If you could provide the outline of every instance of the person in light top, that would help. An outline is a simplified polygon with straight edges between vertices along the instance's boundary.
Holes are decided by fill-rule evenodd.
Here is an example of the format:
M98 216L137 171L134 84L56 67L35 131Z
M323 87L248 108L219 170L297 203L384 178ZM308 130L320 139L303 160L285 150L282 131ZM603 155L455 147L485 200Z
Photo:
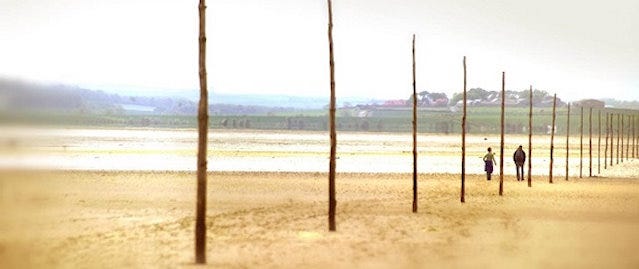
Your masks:
M495 160L495 156L492 152L492 150L489 146L487 150L488 151L486 155L483 158L485 164L484 171L486 172L487 176L487 180L491 180L491 175L493 171L493 165L497 165Z

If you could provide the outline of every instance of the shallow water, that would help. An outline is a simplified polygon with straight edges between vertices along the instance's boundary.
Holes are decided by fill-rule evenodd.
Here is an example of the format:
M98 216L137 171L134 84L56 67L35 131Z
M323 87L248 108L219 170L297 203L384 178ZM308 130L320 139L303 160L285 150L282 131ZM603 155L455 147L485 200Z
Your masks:
M196 171L197 130L191 129L76 129L9 127L4 126L0 135L0 168L48 169L59 170L186 171ZM328 169L329 144L328 134L320 132L281 131L212 130L209 135L209 153L208 166L210 171L267 171L322 172ZM412 172L412 138L410 134L392 133L338 133L337 172ZM418 172L423 173L461 173L461 137L453 135L419 134L418 139ZM487 146L492 146L498 154L499 135L471 135L467 137L466 173L471 174L484 174L482 157ZM549 136L542 135L533 137L533 175L549 175ZM515 171L510 154L520 144L527 145L527 135L506 136L504 175L513 175ZM565 142L556 144L553 170L554 177L563 178L565 174ZM579 137L571 137L570 176L579 176ZM634 176L633 172L615 164L614 169L604 169L603 144L600 165L603 176ZM582 176L587 177L589 173L588 145L584 145ZM597 175L596 143L593 147L593 175ZM495 169L495 176L500 172L498 165ZM626 164L637 160L625 160Z

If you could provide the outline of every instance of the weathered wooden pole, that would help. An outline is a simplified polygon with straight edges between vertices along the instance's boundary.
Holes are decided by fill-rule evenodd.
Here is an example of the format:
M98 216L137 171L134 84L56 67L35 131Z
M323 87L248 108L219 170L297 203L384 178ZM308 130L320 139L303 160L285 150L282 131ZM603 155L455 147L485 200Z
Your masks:
M529 96L529 121L528 152L528 173L527 175L528 187L532 187L532 179L531 175L532 169L532 132L533 134L532 127L532 121L533 115L532 117L533 101L533 92L532 85L530 85Z
M554 151L554 136L555 130L556 110L556 94L554 94L553 103L552 121L551 132L551 138L550 153L550 157L549 178L549 182L553 184L553 167L554 159L553 155Z
M207 151L208 129L208 94L207 81L206 58L206 7L205 0L200 0L198 8L199 10L199 35L198 39L199 45L199 69L200 91L200 97L198 111L198 144L197 167L197 193L195 233L195 262L199 264L206 264L206 224L205 220L206 216L207 186Z
M614 113L611 112L610 115L610 167L613 167L614 159Z
M620 114L618 112L617 117L617 139L616 160L616 164L619 164L619 154L620 140L621 132L620 134L621 126Z
M592 177L593 165L593 154L592 131L592 114L593 108L591 107L589 107L589 177Z
M632 146L632 157L633 159L636 158L636 138L635 127L636 129L636 116L634 115L632 115L632 135L633 139Z
M332 0L328 0L328 28L329 50L330 81L330 94L329 115L330 149L329 174L329 214L328 218L329 226L329 231L336 231L335 212L336 214L335 180L336 156L336 143L335 114L336 110L335 83L334 62L333 43L332 30L333 26L332 21Z
M626 140L626 162L630 156L630 137L632 133L630 132L632 128L632 121L629 114L628 117L628 123L626 127L627 130L628 128L628 134Z
M463 106L462 129L462 161L461 184L461 203L465 203L465 155L466 151L465 144L466 126L467 104L467 82L466 77L467 79L466 70L466 56L464 56L463 61Z
M598 159L597 163L598 170L598 174L601 174L601 162L600 158L601 140L601 110L598 110L598 134L597 153L597 159Z
M417 105L416 82L416 72L415 49L415 36L413 33L412 46L412 59L413 93L413 119L412 123L413 127L412 133L413 137L413 195L412 212L417 214L418 210L418 198L417 183L418 185L417 176Z
M633 128L632 126L633 132L632 130L633 136L633 144L632 157L635 158L636 158L636 132L635 134L636 128L636 116L634 115L631 117L633 118L632 123L633 121Z
M604 169L607 169L608 150L609 129L609 114L607 111L605 115L606 119L606 131L605 142L604 161Z
M565 176L565 180L568 181L569 179L569 161L570 137L570 117L571 105L572 104L568 103L567 120L566 140L566 165L565 169L566 171Z
M580 107L581 114L580 129L580 165L579 178L582 178L583 162L583 103Z
M499 195L502 196L503 194L503 174L504 166L503 168L504 156L504 133L505 111L505 97L506 99L505 92L505 72L502 72L502 87L501 118L501 129L500 152L500 157L499 155L500 163L500 176L499 191Z
M620 155L621 155L620 162L623 163L624 157L624 120L625 116L624 114L620 114L621 119L620 130L620 134L619 134L621 142L620 143L621 150Z

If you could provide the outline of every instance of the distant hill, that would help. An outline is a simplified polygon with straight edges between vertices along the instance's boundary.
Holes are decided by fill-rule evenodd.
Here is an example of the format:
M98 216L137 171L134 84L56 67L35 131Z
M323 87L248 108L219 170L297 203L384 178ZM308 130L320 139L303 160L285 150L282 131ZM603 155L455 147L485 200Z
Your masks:
M61 84L43 84L14 79L0 78L0 111L22 111L80 113L109 114L117 115L122 114L177 115L196 115L199 95L199 91L159 91L153 96L143 96L149 92L132 90L133 95L125 95ZM210 110L212 114L221 115L264 115L275 112L285 112L309 110L319 110L325 108L329 98L288 96L284 95L220 94L214 92L209 95ZM339 98L338 105L370 103L375 101L364 98Z
M126 96L81 88L62 84L52 85L8 79L0 79L0 111L29 112L66 112L109 114L169 114L173 115L194 114L196 106L194 102L181 98L160 97Z
M0 78L0 113L65 113L114 115L196 115L199 95L199 91L156 91L154 96L143 96L149 91L126 90L133 95L125 95L99 90L88 89L70 85L37 83L14 79ZM209 97L211 115L240 115L267 115L284 112L301 112L311 110L325 110L328 104L328 98L322 97L304 97L283 95L249 94L220 94L212 92ZM337 106L343 108L373 105L374 106L384 106L389 100L379 100L363 97L338 98ZM487 105L496 104L496 92L486 91L481 89L471 89L469 96L473 96L475 90L477 97L469 98L471 106L476 103ZM616 108L639 109L639 102L618 101L613 99L605 99L606 106ZM521 103L528 104L527 95L519 92L509 92L508 104L517 106ZM546 106L551 105L552 99L546 92L535 90L535 106ZM420 100L427 100L431 103L440 99L446 101L445 94L440 97L429 97L426 91ZM455 105L460 98L460 94L455 94L448 105ZM558 102L561 107L563 102Z

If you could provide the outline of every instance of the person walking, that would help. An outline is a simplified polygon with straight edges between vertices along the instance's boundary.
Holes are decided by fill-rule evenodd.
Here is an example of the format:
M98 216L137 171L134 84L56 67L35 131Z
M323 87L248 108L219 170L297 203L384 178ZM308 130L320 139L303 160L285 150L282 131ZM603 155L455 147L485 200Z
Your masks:
M488 152L483 158L485 165L484 169L487 175L487 180L490 181L491 179L491 175L493 171L493 165L497 165L495 160L495 156L492 152L492 150L489 146L487 150Z
M522 148L521 144L513 155L513 160L516 166L517 181L524 181L524 164L526 160L526 155Z

